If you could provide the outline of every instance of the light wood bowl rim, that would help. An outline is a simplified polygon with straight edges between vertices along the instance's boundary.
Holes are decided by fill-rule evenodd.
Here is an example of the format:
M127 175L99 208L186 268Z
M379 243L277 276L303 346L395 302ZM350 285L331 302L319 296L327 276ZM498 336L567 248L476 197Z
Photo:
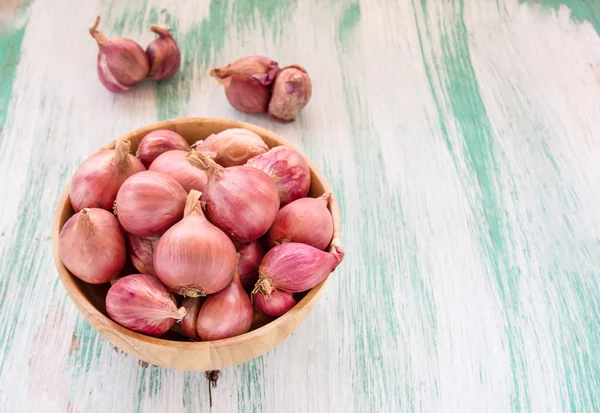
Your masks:
M96 308L87 298L76 283L74 277L66 268L60 259L58 241L60 230L64 224L61 220L65 211L70 209L69 200L69 185L67 185L59 198L54 214L52 226L52 247L55 264L62 282L69 296L79 311L95 330L104 336L101 327L111 330L118 336L123 336L125 343L138 341L145 344L186 350L207 351L211 348L231 348L244 345L256 338L266 334L269 330L283 327L288 324L298 323L295 327L285 333L287 338L312 311L305 313L301 310L310 305L316 305L331 274L321 283L308 292L292 309L282 316L260 328L236 337L208 342L181 342L152 337L132 331L116 323ZM257 133L261 138L265 136L281 145L294 148L305 157L313 174L321 183L325 191L332 193L330 205L334 226L334 238L341 239L341 220L339 208L331 186L323 174L303 152L273 132L246 122L215 118L183 118L154 123L125 134L117 139L129 139L136 136L143 136L155 130L162 129L172 129L177 125L197 123L208 123L217 124L225 129L234 128L245 128ZM237 363L228 363L232 365L245 362L256 357L241 357ZM104 149L113 146L116 139L99 149ZM216 369L227 367L226 365L214 365L209 369ZM125 348L119 348L129 354L131 349ZM285 337L265 351L276 346ZM150 360L143 360L151 363L161 365ZM114 341L105 336L112 343Z

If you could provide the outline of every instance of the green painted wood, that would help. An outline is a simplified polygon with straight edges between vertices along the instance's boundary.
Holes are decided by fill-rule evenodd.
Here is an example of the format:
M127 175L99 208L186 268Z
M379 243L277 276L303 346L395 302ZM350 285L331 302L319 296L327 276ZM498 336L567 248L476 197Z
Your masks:
M64 412L296 412L317 411L346 412L600 412L600 252L599 245L600 221L600 134L597 129L600 106L600 4L588 1L425 1L373 2L361 1L151 0L135 2L60 0L22 4L16 23L0 32L0 187L4 193L0 214L0 410ZM108 140L152 121L187 116L211 116L244 120L272 130L301 147L330 179L342 209L346 257L315 312L289 339L262 357L222 371L217 387L210 390L203 373L179 372L146 365L114 348L80 317L60 285L52 260L48 237L55 202L78 164ZM313 80L314 98L294 123L281 125L264 116L246 115L232 109L208 71L244 55L268 54L284 65L295 63L305 66ZM154 23L169 25L183 51L183 66L175 77L159 84L147 81L124 95L111 95L98 82L95 71L96 47L87 30L97 14L102 16L101 28L109 35L131 37L145 45L154 38L147 28Z

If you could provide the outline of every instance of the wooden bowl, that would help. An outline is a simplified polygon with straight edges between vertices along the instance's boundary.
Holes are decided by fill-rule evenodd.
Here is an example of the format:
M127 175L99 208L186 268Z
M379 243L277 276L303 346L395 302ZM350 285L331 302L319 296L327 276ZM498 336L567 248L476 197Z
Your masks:
M118 348L148 363L168 368L187 370L215 370L245 362L259 356L277 345L295 330L306 318L317 304L324 290L327 279L308 292L295 307L274 321L262 327L242 335L227 339L204 342L177 341L177 339L154 338L127 329L114 322L108 317L105 306L105 298L110 284L94 285L88 284L75 277L69 272L60 259L58 241L61 228L73 213L69 197L69 187L67 186L60 197L54 216L52 230L52 244L55 263L61 280L77 309L96 330ZM227 120L206 118L189 118L156 123L126 134L119 139L130 139L132 153L136 152L139 141L147 134L157 129L168 129L179 133L191 144L212 134L231 128L245 128L259 134L269 147L284 145L292 147L288 142L271 132L247 123ZM311 185L309 196L318 196L325 192L332 192L332 189L323 175L307 157L311 173ZM341 238L341 223L339 209L334 196L331 197L330 207L334 224L334 237ZM114 147L114 140L101 149Z

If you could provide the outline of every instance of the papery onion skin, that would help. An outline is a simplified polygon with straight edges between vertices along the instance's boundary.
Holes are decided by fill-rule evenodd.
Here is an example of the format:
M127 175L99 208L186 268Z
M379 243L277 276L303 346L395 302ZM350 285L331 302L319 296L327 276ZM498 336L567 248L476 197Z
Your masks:
M232 128L223 131L217 134L213 134L204 140L196 142L193 146L197 150L203 152L212 152L216 155L212 158L219 164L224 167L244 165L249 159L266 152L270 149L257 134L249 130L241 128Z
M155 159L162 154L168 151L177 150L188 152L190 149L188 142L180 135L174 131L166 130L157 130L147 134L140 142L136 154L138 158L146 168L149 168Z
M242 112L249 113L257 113L266 112L271 95L271 84L279 70L278 64L265 56L248 56L239 59L231 64L221 68L215 68L210 71L210 75L218 81L221 85L225 87L225 94L230 104L236 109Z
M181 303L182 307L186 309L186 313L185 317L181 321L181 334L182 334L189 338L197 340L200 338L197 333L196 326L197 320L200 309L205 299L204 297L185 297Z
M62 262L73 275L86 282L93 284L100 284L105 283L118 276L126 262L126 255L125 240L118 222L110 212L97 208L86 208L70 217L61 230L59 237L59 255Z
M344 257L344 252L338 240L334 239L332 243L333 253L324 252L314 247L305 244L292 242L279 245L267 252L259 268L259 278L253 290L253 294L260 292L267 295L271 294L273 290L278 289L295 293L309 290L323 281L337 267Z
M267 315L275 317L281 316L293 307L294 307L297 302L292 293L277 289L275 289L269 294L265 294L258 292L253 295L253 304L260 310Z
M156 275L153 265L153 254L158 242L160 235L148 237L140 237L127 233L125 235L127 243L127 249L130 260L134 267L141 273L154 276Z
M286 146L278 146L263 154L257 156L249 160L246 165L256 168L264 172L272 178L278 189L281 207L293 201L307 196L311 182L310 170L307 161L298 151Z
M236 265L236 251L232 241L220 230L209 222L204 215L199 200L200 192L192 190L188 196L185 209L185 217L162 235L155 251L153 263L158 278L172 291L185 296L196 297L215 293L226 287L232 279Z
M146 49L146 53L150 64L149 77L157 81L165 80L173 76L179 69L181 62L181 53L173 37L169 31L156 25L152 25L149 29L160 36L151 42Z
M277 188L271 179L263 172L247 166L235 166L227 168L222 167L206 156L200 154L199 159L203 161L208 177L208 182L201 199L206 202L206 213L209 220L228 235L232 239L239 242L249 242L257 239L266 233L273 222L278 211L279 199Z
M197 190L202 192L207 184L208 178L205 171L194 166L192 162L196 155L196 151L186 152L179 150L174 150L161 154L152 164L149 170L164 173L175 179L184 189L188 193L193 189ZM192 161L189 160L191 156Z
M268 113L276 120L280 122L285 123L293 121L299 113L309 102L312 92L312 84L309 76L305 69L297 65L291 65L280 70L274 80L271 98L268 107Z
M251 326L253 317L253 308L249 297L240 282L237 271L230 284L222 290L215 294L207 297L200 310L197 321L197 333L202 340L217 340L224 339L240 335L248 332Z
M131 39L121 38L109 38L97 30L101 18L98 16L93 27L89 29L90 34L94 37L98 45L99 49L97 61L97 70L100 81L108 90L114 93L120 93L128 90L146 77L149 71L149 64L147 56L141 46Z
M145 171L134 175L125 181L119 190L115 203L115 211L120 223L127 232L142 237L147 237L162 233L182 218L187 194L178 182L168 175L152 171Z
M326 193L318 198L302 198L294 201L286 205L280 209L276 218L267 235L268 242L270 247L288 242L298 242L310 245L323 251L331 242L333 235L333 219L331 214L327 207L331 194Z
M174 298L160 282L157 278L143 274L133 274L121 278L111 286L106 297L106 308L109 315L115 322L131 330L153 336L159 336L165 333L171 328L175 321L183 318L186 314L186 310L182 307L178 309Z
M265 253L259 241L257 240L248 243L238 244L236 247L240 257L238 264L238 269L240 277L240 280L245 289L252 289L258 278L258 269Z
M79 165L72 178L69 192L71 205L76 213L85 208L102 208L111 211L118 191L125 180L134 174L145 170L143 164L134 156L129 154L130 142L126 140L120 140L115 142L115 149L107 149L94 154Z

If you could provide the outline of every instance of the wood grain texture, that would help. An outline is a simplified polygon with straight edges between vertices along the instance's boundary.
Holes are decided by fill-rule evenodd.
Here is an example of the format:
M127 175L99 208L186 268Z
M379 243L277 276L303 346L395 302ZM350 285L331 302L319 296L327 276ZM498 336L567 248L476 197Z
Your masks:
M185 0L109 1L37 0L21 6L18 24L0 34L0 221L0 410L10 412L260 412L354 411L365 412L600 412L600 131L600 4L582 0L329 1ZM264 356L240 366L223 370L209 407L207 382L202 373L184 373L145 365L117 351L79 316L58 280L48 239L53 207L77 164L107 141L155 120L192 116L217 117L248 121L271 130L303 149L331 182L341 207L346 257L313 314L292 336ZM300 63L313 78L313 99L294 124L280 125L263 116L243 115L228 106L221 88L208 75L208 69L252 53L268 54L283 64ZM145 45L151 40L150 23L168 23L183 50L182 72L163 84L145 82L127 94L115 96L103 89L95 76L96 47L86 30L100 13L106 33L132 37Z

